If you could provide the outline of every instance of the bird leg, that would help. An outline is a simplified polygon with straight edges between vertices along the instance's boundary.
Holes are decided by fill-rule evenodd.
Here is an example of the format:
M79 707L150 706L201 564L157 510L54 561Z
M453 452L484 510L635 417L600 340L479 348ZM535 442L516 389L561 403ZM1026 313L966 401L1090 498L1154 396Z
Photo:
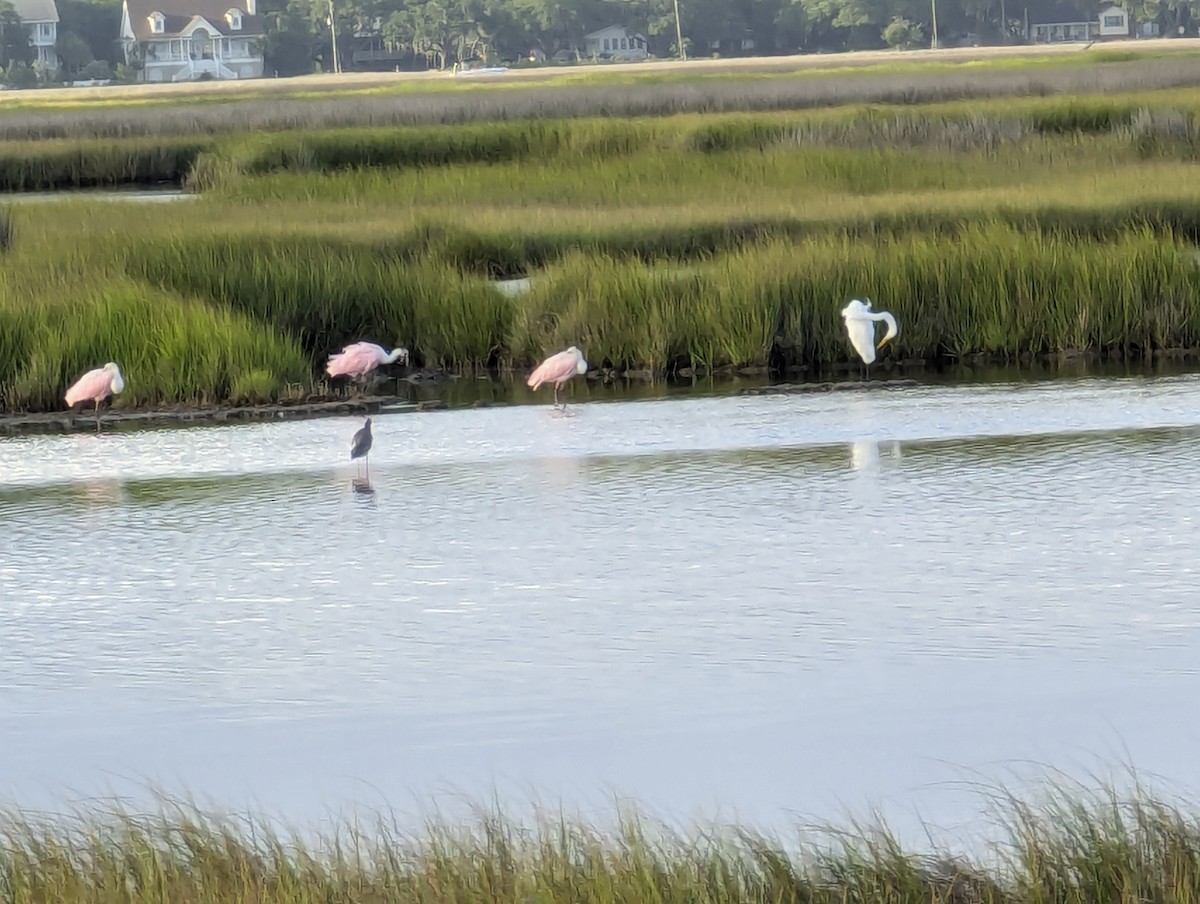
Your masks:
M364 457L365 469L366 480L369 485L369 454Z
M96 398L95 403L95 412L97 432L99 434L101 431L101 425L99 409L100 400Z
M559 387L557 383L554 386L554 406L557 407L559 403L558 393Z

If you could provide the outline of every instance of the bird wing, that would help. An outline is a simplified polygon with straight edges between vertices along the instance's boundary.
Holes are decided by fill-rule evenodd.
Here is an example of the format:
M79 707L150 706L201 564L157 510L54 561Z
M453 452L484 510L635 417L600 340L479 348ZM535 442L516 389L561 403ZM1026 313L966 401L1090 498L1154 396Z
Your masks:
M364 373L378 365L380 347L368 342L358 342L347 346L338 354L330 356L327 364L326 371L329 376L340 376Z
M548 358L539 365L530 375L527 380L527 385L536 390L543 382L558 382L575 370L576 360L574 354L568 351L562 351Z
M874 341L874 321L862 318L850 317L846 319L846 327L852 345L864 363L869 364L875 360L876 353Z
M363 456L371 448L372 442L372 435L369 428L361 428L353 437L350 459L357 458Z
M111 375L101 367L87 372L73 385L69 388L64 397L68 406L72 406L81 401L92 400L107 394L111 386Z

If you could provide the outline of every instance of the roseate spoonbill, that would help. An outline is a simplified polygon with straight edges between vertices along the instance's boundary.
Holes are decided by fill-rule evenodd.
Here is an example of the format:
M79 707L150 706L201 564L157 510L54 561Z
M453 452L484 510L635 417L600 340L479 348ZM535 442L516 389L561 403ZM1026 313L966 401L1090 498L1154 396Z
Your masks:
M391 364L400 358L406 364L409 357L409 351L402 347L394 348L390 353L375 343L362 341L345 346L341 352L330 356L327 362L326 371L330 377L347 376L353 379L362 380L368 374L382 364Z
M367 417L363 425L353 436L350 454L351 460L364 458L366 465L366 476L369 481L369 452L372 446L373 440L371 428L371 418Z
M76 404L89 400L94 400L97 429L98 434L101 428L99 406L102 400L110 395L122 393L124 386L123 377L117 364L109 361L103 367L88 371L73 385L68 389L64 397L68 407L73 408Z
M869 365L876 360L876 351L898 334L898 325L893 315L886 311L875 312L871 310L871 303L869 299L865 302L853 298L841 312L852 345L864 363L864 376L869 375ZM887 326L886 334L876 347L874 340L875 334L874 323L878 321L883 321Z
M527 380L527 385L535 391L545 382L554 382L554 404L558 405L558 394L560 387L577 374L581 375L586 373L588 366L581 351L574 345L567 349L547 358L531 373ZM566 407L565 400L563 406L564 411Z

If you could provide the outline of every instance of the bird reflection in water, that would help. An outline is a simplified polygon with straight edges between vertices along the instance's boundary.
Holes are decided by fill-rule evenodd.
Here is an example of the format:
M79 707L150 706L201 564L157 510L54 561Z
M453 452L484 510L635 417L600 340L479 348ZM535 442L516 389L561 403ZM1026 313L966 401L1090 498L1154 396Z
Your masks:
M356 477L351 480L351 486L353 494L357 496L373 498L376 493L375 489L366 478Z
M80 500L85 506L106 507L120 506L128 503L128 495L123 482L117 479L95 480L82 482L76 485Z
M875 440L863 440L855 440L850 447L850 467L852 471L867 474L877 474L880 466L880 456L882 444ZM898 462L902 457L901 443L893 441L888 444L888 459Z

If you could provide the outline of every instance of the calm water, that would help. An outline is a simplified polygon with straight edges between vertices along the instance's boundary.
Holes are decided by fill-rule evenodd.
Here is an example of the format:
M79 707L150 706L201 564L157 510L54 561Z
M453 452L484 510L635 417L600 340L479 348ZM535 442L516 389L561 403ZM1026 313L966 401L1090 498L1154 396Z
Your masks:
M1126 761L1185 790L1200 784L1194 751L1200 739L1200 514L1200 376L1179 376L741 398L694 398L579 404L564 418L543 406L378 415L369 496L350 490L357 466L345 459L358 419L0 440L0 797L37 803L156 782L235 806L252 803L299 817L354 802L400 805L448 794L534 796L603 807L613 793L632 795L665 812L772 821L791 811L832 819L873 806L950 823L966 816L959 783L1003 779L1030 762L1077 772Z

